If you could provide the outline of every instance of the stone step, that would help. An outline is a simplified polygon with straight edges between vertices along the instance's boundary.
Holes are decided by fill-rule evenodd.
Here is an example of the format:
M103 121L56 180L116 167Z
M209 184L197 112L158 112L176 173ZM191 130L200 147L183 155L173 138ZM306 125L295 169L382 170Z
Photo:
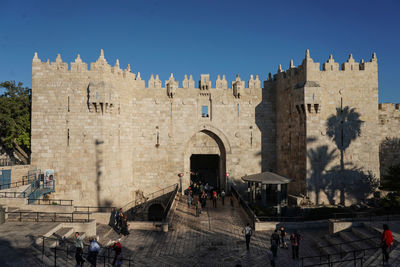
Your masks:
M361 239L373 238L376 237L376 239L373 239L367 240L364 242L371 244L371 246L378 246L379 244L379 236L378 234L377 236L375 232L371 232L368 228L362 227L352 227L351 229L354 234Z
M67 227L62 227L54 233L53 233L52 237L58 239L51 242L48 242L47 246L52 247L58 246L66 240L65 239L73 234L74 230L73 228Z
M370 255L366 257L366 261L364 263L363 261L363 266L375 266L377 259L378 261L379 256L381 256L382 252L380 249L378 249L374 251L369 251ZM350 266L349 264L348 266Z
M332 246L336 251L336 253L340 253L353 250L352 246L348 244L341 244L345 242L339 235L326 235L323 237L327 240L328 244L332 245Z
M352 242L348 244L353 247L352 251L353 250L364 249L371 247L371 245L364 240L362 240L362 242L358 236L351 231L341 231L343 232L339 232L339 236L346 242ZM356 241L359 240L360 240L360 241Z

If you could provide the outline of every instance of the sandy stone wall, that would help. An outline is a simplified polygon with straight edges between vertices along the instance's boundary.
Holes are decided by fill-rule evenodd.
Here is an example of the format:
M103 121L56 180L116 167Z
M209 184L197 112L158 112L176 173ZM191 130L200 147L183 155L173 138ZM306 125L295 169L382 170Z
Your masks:
M202 75L198 88L194 87L193 77L185 78L181 84L172 76L164 84L152 75L146 87L139 74L132 74L129 66L124 70L120 69L118 60L114 67L109 66L102 51L99 59L89 67L78 57L70 66L62 61L60 54L54 62L42 62L36 54L33 60L32 150L32 165L42 169L54 169L57 181L55 197L66 199L74 199L75 204L104 205L122 205L132 200L137 189L148 193L179 182L178 173L184 173L183 186L188 186L190 174L190 155L194 153L217 153L224 159L221 169L223 176L229 171L231 179L239 180L243 175L256 173L273 167L275 163L274 157L275 143L274 115L271 102L265 95L258 77L251 77L246 85L238 76L229 89L225 78L218 77L215 89L207 75ZM209 117L202 117L202 106L208 106ZM205 142L205 147L199 147L198 142ZM261 154L262 141L264 150ZM225 185L229 186L230 180Z
M73 199L75 204L121 206L132 201L138 190L147 193L181 182L183 187L188 186L190 175L190 155L195 154L215 154L220 156L219 174L220 184L228 188L232 181L238 182L242 176L263 171L274 171L295 180L289 186L290 193L307 196L312 203L339 203L347 205L361 200L369 194L368 177L380 177L383 164L379 154L380 144L387 137L398 137L399 127L398 107L383 105L378 111L378 68L376 54L367 62L356 62L352 56L340 68L331 55L323 66L313 61L308 51L301 65L297 67L291 62L286 72L279 66L278 73L261 82L258 76L251 76L247 83L238 77L229 84L223 74L213 83L207 74L202 74L198 83L188 74L180 82L172 75L163 82L154 74L146 83L138 73L132 73L129 65L121 70L118 59L113 67L107 61L102 50L99 59L88 66L79 56L69 65L58 55L55 62L42 62L35 53L32 65L32 165L41 169L54 169L56 173L56 191L54 198ZM392 159L398 160L397 152L390 152ZM177 176L183 172L182 182Z
M341 70L331 55L321 70L320 64L314 62L307 51L306 56L301 65L296 68L292 62L288 71L284 72L280 69L270 82L277 92L277 144L278 172L296 179L295 183L290 184L289 190L293 193L307 195L312 203L340 203L348 205L365 198L368 185L363 180L368 173L379 177L379 149L378 100L378 89L377 60L374 54L370 62L356 63L352 56L343 64ZM337 126L329 128L332 124Z
M379 104L379 108L378 112L379 116L380 140L380 149L379 153L380 161L380 171L381 175L386 174L388 168L392 165L400 164L400 139L399 135L400 131L400 109L399 111L400 104L387 103Z

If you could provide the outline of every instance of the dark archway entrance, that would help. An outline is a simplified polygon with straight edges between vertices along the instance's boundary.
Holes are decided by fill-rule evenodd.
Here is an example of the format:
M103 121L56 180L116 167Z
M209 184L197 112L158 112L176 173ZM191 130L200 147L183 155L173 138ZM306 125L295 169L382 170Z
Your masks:
M160 204L154 204L150 206L148 210L148 217L149 221L161 221L163 216L164 211L164 207Z
M192 181L198 183L200 180L203 184L207 183L215 188L221 188L219 177L220 173L220 156L213 154L192 154L190 158L190 162L191 178Z

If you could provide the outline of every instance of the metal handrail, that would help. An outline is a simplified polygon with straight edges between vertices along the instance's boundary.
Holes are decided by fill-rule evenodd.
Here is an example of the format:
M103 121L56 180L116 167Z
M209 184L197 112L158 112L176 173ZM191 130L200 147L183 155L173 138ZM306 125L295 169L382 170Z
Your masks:
M254 211L251 209L247 203L239 193L233 185L231 185L231 189L232 195L234 195L238 201L239 203L239 205L241 205L245 211L252 220L253 224L253 228L255 228L255 222L259 220L258 219L257 216L256 216Z
M165 221L173 201L178 191L179 187L179 185L177 184L175 184L175 189L169 198L165 209L162 217L162 221Z
M29 198L30 200L35 201L33 204L34 205L51 205L68 206L72 206L73 202L73 200L55 199L39 199Z
M115 210L116 208L117 207L103 206L104 207L98 206L74 206L74 212L111 212ZM83 210L85 211L82 211Z
M351 253L354 255L358 253L364 253L365 255L365 251L380 249L381 247L382 246L377 246L375 247L366 248L362 249L359 249L343 252L334 253L330 254L318 255L301 257L302 262L302 266L304 266L303 262L307 259L312 259L319 258L321 263L322 259L328 259L328 262L334 256L339 255L341 259L342 257L343 259L343 255Z
M140 204L146 203L148 201L152 200L156 198L155 196L159 197L166 194L167 193L172 192L177 184L174 184L153 192L141 198L133 200L134 201L129 202L122 207L121 207L123 211L126 211Z
M68 262L69 258L69 254L70 252L75 253L73 249L72 251L67 244L66 249L60 248L58 246L59 239L50 237L41 236L42 240L42 264L43 262L43 257L45 254L45 240L50 240L55 241L57 242L55 247L54 248L48 247L50 249L54 249L54 266L58 265L57 264L57 251L67 252L66 253L66 257L65 261ZM97 260L97 263L103 263L105 267L107 263L109 263L110 259L114 259L114 257L110 255L110 251L111 247L103 247L99 245L100 247L100 251L97 257L97 258L101 261ZM128 262L128 266L131 266L131 262L133 265L133 260L129 258L125 258L121 257L120 260L123 262ZM83 244L84 248L83 247L83 252L82 254L87 256L89 252L85 252L85 248L89 249L90 245L91 244ZM63 242L73 245L74 243L68 240L63 240ZM75 261L73 256L72 258L71 256L71 262ZM62 258L59 255L58 258ZM101 255L102 253L103 251L103 255ZM103 260L102 262L101 260L102 258ZM106 261L107 258L107 262Z
M25 192L12 192L8 191L6 192L0 192L0 198L25 198L27 196Z
M4 213L9 214L19 214L19 221L21 221L24 219L33 219L37 222L41 222L39 221L46 222L58 222L56 221L65 222L89 222L91 213L89 212L83 212L79 213L73 212L44 212L24 211L7 211ZM59 216L66 215L69 220L57 220L57 216ZM87 215L87 218L79 218L73 217L77 215L75 214L83 215ZM26 217L22 216L25 215L32 215L34 216Z
M308 265L302 265L302 267L309 267L322 266L326 266L330 267L337 266L334 264L340 263L349 262L353 261L354 262L354 266L356 266L356 264L359 260L361 264L362 267L364 261L363 257L359 257L359 258L346 259L337 261L331 261L323 263L320 263Z
M27 185L33 183L34 181L27 179L22 179L24 180L12 182L7 184L1 184L0 186L0 190L5 189L13 188L18 187L25 185Z

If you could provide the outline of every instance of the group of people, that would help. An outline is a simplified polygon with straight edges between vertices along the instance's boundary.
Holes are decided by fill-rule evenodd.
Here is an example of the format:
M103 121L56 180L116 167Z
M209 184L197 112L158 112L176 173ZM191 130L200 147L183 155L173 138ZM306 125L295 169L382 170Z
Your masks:
M115 227L119 233L125 236L130 234L129 230L129 226L127 218L127 215L122 212L122 208L120 208L115 214Z
M90 244L88 250L86 260L83 256L84 252L84 247L82 235L81 236L79 232L75 232L75 245L76 249L75 256L77 266L83 266L86 261L92 266L97 266L97 258L101 248L97 241L96 237L91 237L89 240ZM112 266L121 266L122 262L121 256L122 248L122 244L118 241L114 241L111 247L114 251L114 256Z
M287 238L287 233L283 225L279 230L276 229L272 234L270 239L271 245L268 251L268 255L270 260L271 266L275 266L275 261L278 255L278 248L288 249ZM300 242L302 239L302 235L297 232L297 230L293 230L295 231L290 235L290 240L292 251L292 259L299 259L299 252ZM246 245L246 249L249 250L250 248L250 241L253 231L248 222L242 231L245 235Z
M287 237L287 233L283 225L279 230L277 228L272 234L270 240L271 244L270 248L267 253L270 260L271 266L275 267L275 262L278 256L278 248L288 249ZM389 229L388 225L384 223L383 228L383 232L381 238L381 245L384 263L389 261L389 252L393 246L394 240L392 233ZM300 243L302 239L302 235L297 232L295 229L289 238L292 250L292 259L299 259L299 253ZM248 222L241 233L245 233L246 247L248 251L250 247L250 241L253 231Z
M207 183L204 186L200 181L199 183L191 182L191 184L184 192L187 196L187 203L189 208L195 205L196 211L196 217L200 216L202 209L204 209L206 205L208 197L213 203L213 207L217 209L217 199L221 199L223 206L225 203L225 198L226 194L224 190L219 191L212 186Z

